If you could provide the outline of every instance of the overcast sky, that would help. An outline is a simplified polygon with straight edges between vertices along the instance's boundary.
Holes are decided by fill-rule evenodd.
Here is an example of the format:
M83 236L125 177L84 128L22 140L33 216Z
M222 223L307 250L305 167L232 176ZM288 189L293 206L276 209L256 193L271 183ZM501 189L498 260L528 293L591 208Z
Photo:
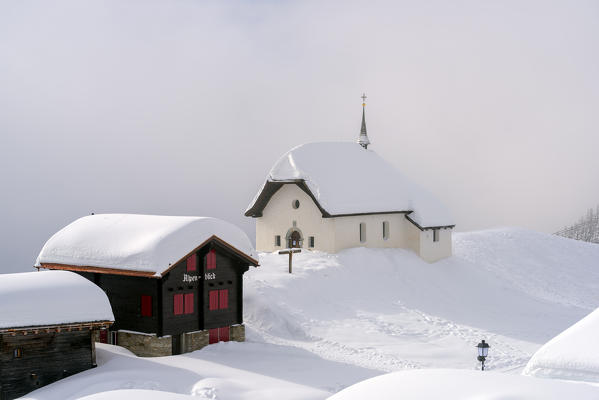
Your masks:
M216 216L238 224L254 239L254 221L242 215L273 163L292 146L311 141L353 141L359 135L362 91L368 93L367 120L371 148L444 201L453 214L459 231L502 226L518 226L550 233L574 221L599 202L599 9L598 1L358 1L211 1L138 1L0 1L0 271L29 270L44 242L56 231L77 218L90 213L113 212Z

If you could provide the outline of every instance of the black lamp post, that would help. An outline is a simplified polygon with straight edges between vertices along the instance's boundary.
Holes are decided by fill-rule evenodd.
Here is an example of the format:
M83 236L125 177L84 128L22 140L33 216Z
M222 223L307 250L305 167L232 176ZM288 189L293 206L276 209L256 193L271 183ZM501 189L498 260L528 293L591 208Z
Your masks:
M478 355L477 359L481 362L481 370L485 371L484 370L485 362L490 347L488 343L485 342L485 340L481 340L483 341L477 345L478 351Z

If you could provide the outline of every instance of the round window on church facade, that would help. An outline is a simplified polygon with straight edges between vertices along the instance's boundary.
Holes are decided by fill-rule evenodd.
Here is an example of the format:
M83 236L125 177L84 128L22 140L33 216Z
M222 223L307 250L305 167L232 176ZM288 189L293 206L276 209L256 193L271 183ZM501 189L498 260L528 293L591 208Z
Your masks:
M298 209L300 205L300 204L299 200L295 199L297 200L293 200L292 205L292 206L294 209Z

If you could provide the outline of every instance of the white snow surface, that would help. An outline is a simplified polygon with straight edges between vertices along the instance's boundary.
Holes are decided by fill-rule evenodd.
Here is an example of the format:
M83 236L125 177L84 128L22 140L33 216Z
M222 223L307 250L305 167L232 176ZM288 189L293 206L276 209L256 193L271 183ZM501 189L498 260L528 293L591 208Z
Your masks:
M36 267L43 263L52 263L82 266L90 266L152 272L159 275L214 234L241 252L257 260L258 256L246 234L238 227L230 223L210 217L167 216L128 214L97 214L80 218L60 230L46 242L36 260Z
M323 208L332 215L377 212L413 211L409 217L422 227L447 226L455 225L446 207L430 193L409 180L394 167L371 150L366 150L356 143L350 142L320 142L300 145L290 150L279 159L272 168L266 181L289 181L302 179ZM257 199L258 194L248 208L252 207Z
M287 272L287 257L272 253L260 253L261 268L251 269L244 275L244 314L247 342L212 345L194 353L162 358L138 358L111 346L98 346L99 368L81 373L34 392L27 397L34 399L73 399L88 396L92 399L195 398L227 400L324 399L358 382L389 372L404 371L391 376L414 390L396 398L419 398L418 384L431 386L422 390L422 399L483 399L590 398L599 398L598 389L585 382L568 384L519 375L533 354L547 341L585 316L599 305L599 246L521 229L504 228L484 231L454 234L454 256L429 265L409 250L354 248L334 254L306 251L294 255L293 274ZM388 393L406 393L384 380L361 399L381 398ZM484 374L476 358L476 344L484 338L491 346ZM442 389L432 392L436 381ZM437 369L454 369L448 373Z
M596 342L599 337L599 308L548 342L535 353L524 370L522 374L539 377L587 381L599 383L599 347Z
M0 328L16 328L100 321L115 321L107 295L97 286L88 280L75 273L67 271L41 271L37 272L6 274L0 274Z
M329 400L362 400L369 399L386 400L407 399L430 400L450 399L461 400L562 400L566 399L589 400L596 400L599 396L599 388L572 382L539 380L535 378L497 373L486 371L445 370L432 369L434 370L418 370L397 372L376 377L354 385L329 398Z
M98 367L67 378L26 395L23 399L52 400L90 399L97 400L112 399L127 400L170 399L174 400L193 399L236 400L314 400L323 399L355 382L378 375L377 371L369 370L354 366L325 360L303 350L263 343L245 343L230 342L214 344L198 351L177 356L146 358L137 357L124 348L96 343Z

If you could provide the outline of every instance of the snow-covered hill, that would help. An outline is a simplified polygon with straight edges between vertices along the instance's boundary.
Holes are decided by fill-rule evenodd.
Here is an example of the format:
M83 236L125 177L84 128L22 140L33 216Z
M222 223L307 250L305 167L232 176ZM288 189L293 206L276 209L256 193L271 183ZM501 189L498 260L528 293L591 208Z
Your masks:
M245 317L248 343L220 343L190 354L150 359L141 359L106 345L98 348L99 367L38 390L29 396L35 399L72 399L89 395L91 399L201 398L218 399L323 399L355 383L385 372L418 368L447 368L472 370L441 374L444 380L461 379L467 386L469 373L478 368L475 346L482 338L492 345L486 367L491 372L519 373L535 351L545 342L583 317L599 305L599 246L535 232L508 228L454 235L454 257L428 265L409 250L355 248L332 255L306 251L294 256L294 274L287 273L287 257L276 254L260 254L261 266L246 273L244 285ZM504 378L504 374L488 375L487 396L495 389L522 382L522 394L544 385L544 380L521 376ZM447 398L461 398L458 392L447 392ZM563 385L555 389L567 392L571 386ZM148 390L159 391L154 398Z
M303 252L295 257L294 274L287 274L286 255L261 254L261 267L246 274L245 319L253 340L301 347L329 359L386 371L408 368L475 368L476 364L474 346L484 337L492 346L488 364L491 369L518 369L524 366L534 351L542 344L599 306L599 246L521 229L506 228L454 235L454 257L430 265L408 250L353 248L332 255L313 252Z

